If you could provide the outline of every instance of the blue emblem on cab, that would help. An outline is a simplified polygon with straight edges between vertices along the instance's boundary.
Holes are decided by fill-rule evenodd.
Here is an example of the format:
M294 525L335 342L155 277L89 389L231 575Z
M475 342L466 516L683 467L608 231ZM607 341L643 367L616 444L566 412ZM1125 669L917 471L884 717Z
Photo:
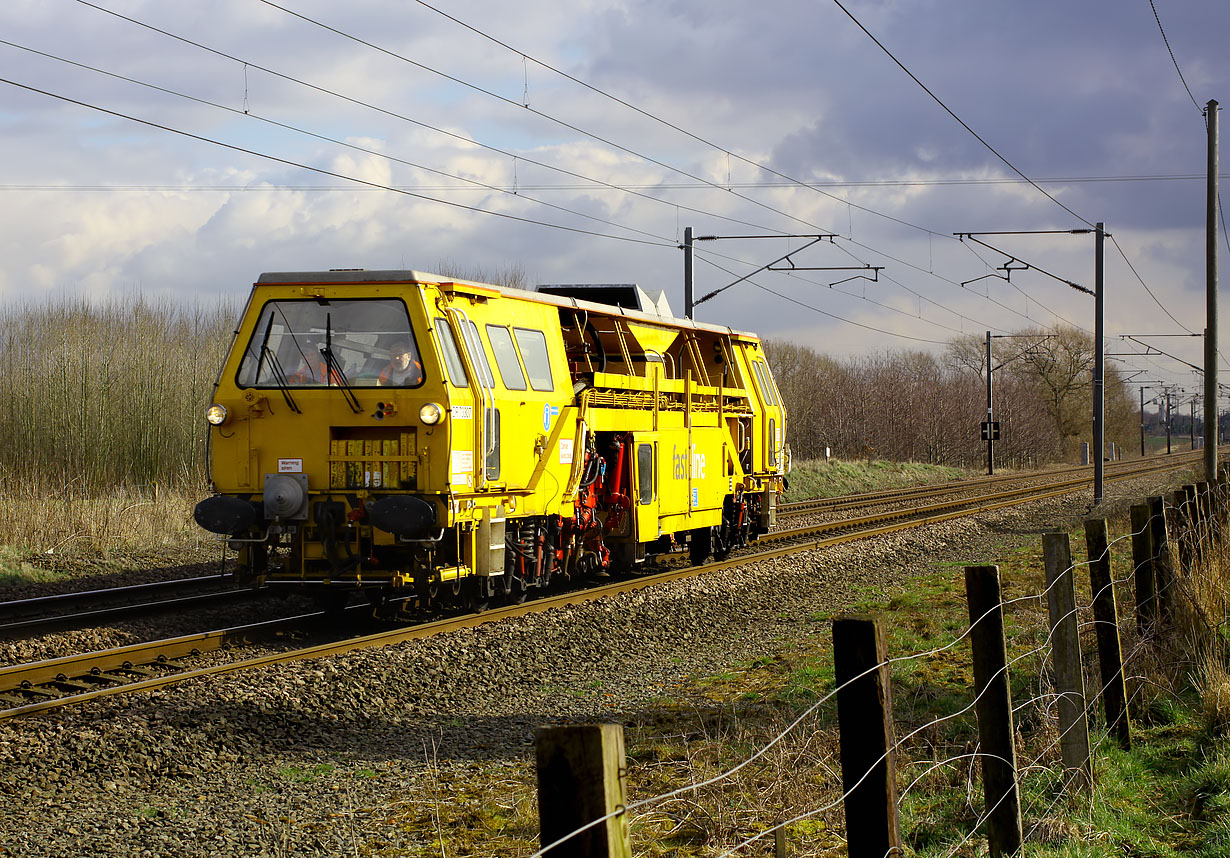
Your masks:
M553 406L548 403L544 404L543 417L543 424L544 432L549 432L553 418L559 415L559 406Z

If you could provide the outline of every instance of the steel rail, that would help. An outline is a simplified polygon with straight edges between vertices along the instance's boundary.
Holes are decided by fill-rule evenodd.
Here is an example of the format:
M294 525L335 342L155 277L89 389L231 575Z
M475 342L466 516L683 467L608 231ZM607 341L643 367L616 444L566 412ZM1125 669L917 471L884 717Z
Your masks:
M971 498L959 498L940 503L911 507L799 528L775 531L761 536L759 542L785 541L801 536L870 525L899 518L979 505L986 501L996 501L1009 498L1026 497L1032 500L1037 489L1046 487L1033 486ZM1121 480L1183 465L1178 463L1168 463L1164 466L1156 465L1138 466L1116 472L1114 479ZM1092 482L1090 477L1080 477L1057 482L1050 482L1047 486L1074 491L1079 490Z
M166 591L176 592L185 589L233 582L234 578L229 572L215 575L153 582L110 588L48 595L0 602L0 618L11 617L46 606L58 607L65 604L89 603L111 598L122 598L135 595L142 595Z
M317 645L148 678L126 684L93 689L0 710L0 721L121 693L155 689L201 677L223 675L271 665L335 655L356 650L389 645L571 605L576 605L623 593L633 592L670 582L795 554L1070 494L1089 486L1089 477L920 508L913 512L921 517L883 523L889 517L903 518L902 511L854 520L872 527L820 538L809 538L834 528L835 523L798 529L794 535L810 537L779 548L742 554L727 560L647 575L592 588L541 598L522 604ZM94 677L118 670L138 673L143 659L154 658L146 664L175 666L175 658L221 649L230 644L244 642L259 629L266 633L278 625L286 627L322 616L316 614L131 646L81 656L72 656L31 664L0 668L0 686L10 692L22 685L28 693L41 682L73 683L68 672L77 664L88 663ZM1114 474L1109 480L1115 481L1184 467L1188 462L1173 459Z
M131 617L148 616L177 610L192 609L268 597L272 592L267 588L237 588L218 592L201 594L74 613L31 618L0 624L0 639L7 639L19 636L32 636L36 634L68 628L88 628Z
M1019 474L1013 473L979 477L971 479L879 490L863 493L855 493L825 498L804 500L778 505L779 516L791 517L815 512L830 511L868 505L877 501L905 500L913 497L960 492L1005 482L1036 479L1045 480L1066 474L1074 474L1092 470L1090 466L1073 466L1034 473ZM1167 461L1199 461L1199 450L1173 454ZM1120 462L1110 467L1115 471L1140 467L1139 462Z

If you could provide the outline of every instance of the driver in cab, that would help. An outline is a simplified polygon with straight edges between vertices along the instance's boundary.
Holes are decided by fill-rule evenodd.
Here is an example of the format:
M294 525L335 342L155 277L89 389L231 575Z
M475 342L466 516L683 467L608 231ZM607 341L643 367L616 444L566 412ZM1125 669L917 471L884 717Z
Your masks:
M378 386L416 386L423 381L423 372L412 343L404 341L395 345L391 351L389 364L379 373L377 382Z

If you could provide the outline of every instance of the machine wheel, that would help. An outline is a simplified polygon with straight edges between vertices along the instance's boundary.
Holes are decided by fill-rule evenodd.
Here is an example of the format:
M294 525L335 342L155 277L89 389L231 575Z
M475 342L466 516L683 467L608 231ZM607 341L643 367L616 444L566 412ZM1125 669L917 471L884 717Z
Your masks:
M499 587L501 599L505 604L516 605L524 602L527 595L527 583L511 569L507 569L501 578Z
M492 598L495 593L495 584L492 578L472 575L465 579L464 596L464 607L476 613L482 613L488 609Z
M689 531L689 557L692 565L701 565L707 560L712 552L712 529L708 527L701 527Z

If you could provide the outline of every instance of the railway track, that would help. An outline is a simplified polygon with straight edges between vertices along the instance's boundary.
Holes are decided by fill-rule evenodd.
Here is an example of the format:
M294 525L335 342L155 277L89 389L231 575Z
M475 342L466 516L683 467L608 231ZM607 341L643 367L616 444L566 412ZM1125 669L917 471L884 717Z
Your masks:
M48 632L99 626L122 620L181 611L192 611L266 598L268 591L238 586L231 574L206 576L0 602L0 639L28 637Z
M302 648L290 646L260 656L235 660L209 659L215 663L194 666L190 661L304 629L327 615L313 614L10 667L0 668L0 720L41 712L112 694L154 689L200 677L239 672L273 664L323 657L370 647L383 646L647 588L721 569L725 569L1077 492L1087 488L1091 481L1087 474L1020 488L926 504L839 521L785 530L762 536L755 547L720 562L658 571L596 587L541 598L522 604L359 636L339 638ZM1169 457L1163 461L1118 468L1106 477L1108 483L1189 466L1191 457Z
M779 518L788 519L815 513L834 512L887 503L906 502L920 498L934 498L949 495L966 493L1007 483L1019 483L1026 481L1051 482L1058 478L1078 479L1091 473L1091 466L1072 466L1024 476L1017 474L1003 474L942 483L881 490L793 502L779 505L778 510ZM1108 464L1105 477L1110 480L1117 473L1130 471L1140 465L1136 462ZM1185 464L1196 463L1201 453L1197 451L1170 455L1166 461Z

